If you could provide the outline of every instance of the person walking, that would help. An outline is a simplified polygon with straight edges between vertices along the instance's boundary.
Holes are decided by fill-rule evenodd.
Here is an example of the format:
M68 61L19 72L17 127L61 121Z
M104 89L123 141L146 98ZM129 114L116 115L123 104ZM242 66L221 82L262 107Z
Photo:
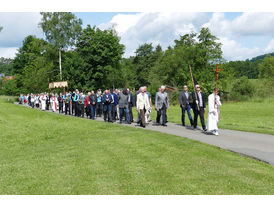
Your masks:
M127 89L122 89L124 90L117 95L119 107L120 118L120 122L122 125L124 113L126 114L126 121L128 124L132 124L131 123L129 115L129 109L128 111L129 105L129 95Z
M144 86L140 88L140 92L137 96L136 108L138 112L140 115L140 126L145 128L146 124L145 118L145 114L146 110L150 109L150 105L148 96L145 92Z
M85 98L84 105L87 118L89 118L90 117L91 119L91 113L90 102L89 97L91 94L91 92L88 92L88 94Z
M194 119L194 123L193 125L195 130L197 127L197 123L198 115L199 115L202 127L205 132L206 130L204 119L204 113L206 106L205 100L205 96L203 92L200 91L200 86L198 85L196 85L196 96L194 91L193 93L192 91L193 105Z
M167 126L166 123L167 120L166 109L169 109L169 100L168 95L165 91L166 87L165 86L161 86L160 91L161 92L157 92L155 98L155 107L156 111L160 113L160 119L159 123L163 126Z
M219 107L220 106L222 105L220 100L220 96L218 95L219 91L219 89L215 89L214 87L213 93L208 96L208 117L207 126L207 130L212 132L213 134L217 136L219 135L218 130L218 123L220 114Z
M95 115L97 100L97 95L93 92L95 91L91 91L89 98L90 106L90 118L94 120L95 119Z
M189 91L188 93L188 86L186 85L183 86L184 90L181 92L180 93L179 97L180 105L182 113L181 119L182 123L182 126L185 126L185 111L187 111L188 116L191 126L193 126L193 120L191 114L191 108L190 104L191 100L191 95Z
M102 94L101 89L98 89L96 96L97 95L96 113L96 116L99 117L101 117L102 113Z
M70 116L71 114L70 104L71 100L71 94L68 92L66 92L65 99L65 115L69 114Z
M104 94L102 98L103 107L104 117L104 119L105 123L108 119L108 122L114 122L112 121L111 112L112 107L111 103L113 100L112 101L112 96L110 95L109 90L105 90Z

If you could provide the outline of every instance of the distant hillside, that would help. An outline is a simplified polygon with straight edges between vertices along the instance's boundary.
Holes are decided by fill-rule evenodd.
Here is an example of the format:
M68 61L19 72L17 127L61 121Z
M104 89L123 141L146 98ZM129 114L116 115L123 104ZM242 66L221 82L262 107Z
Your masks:
M259 60L262 60L268 55L274 56L274 52L270 53L258 56L251 59L250 60L251 62L255 62Z

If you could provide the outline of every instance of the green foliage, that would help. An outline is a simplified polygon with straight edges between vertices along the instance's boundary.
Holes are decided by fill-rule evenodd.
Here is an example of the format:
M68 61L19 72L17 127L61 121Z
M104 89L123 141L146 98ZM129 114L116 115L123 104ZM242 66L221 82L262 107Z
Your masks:
M76 47L77 47L76 52L80 55L82 59L85 63L83 71L84 71L87 78L88 83L87 87L96 88L110 88L114 83L114 79L119 76L120 70L119 63L122 58L122 54L124 53L124 45L120 44L120 40L115 31L111 30L101 30L95 27L91 28L89 24L83 31L79 37Z
M5 80L0 80L0 85L1 89L0 91L0 95L19 95L20 93L20 91L18 87L17 86L17 80L15 79L11 79L13 80L9 80L3 81Z
M77 38L80 33L82 28L81 27L82 21L81 19L77 19L75 15L70 12L41 12L42 18L41 23L40 21L39 25L43 30L48 41L54 45L59 49L60 48L67 48L68 46L72 46L74 45Z
M48 83L55 80L58 74L57 63L56 61L57 57L56 49L51 45L42 39L39 39L34 36L29 36L25 38L22 46L13 61L13 74L16 76L17 86L21 92L26 92L28 93L33 92L35 93L40 92L44 92L48 87Z
M245 100L252 97L255 91L255 89L253 85L250 82L247 77L243 76L235 81L232 87L232 90L231 95L232 99L237 100Z
M0 60L0 73L4 73L7 76L12 75L12 59L6 58L1 57Z
M265 78L273 81L274 79L274 56L272 56L268 55L263 61L263 62L259 64L259 71L260 69L259 76L261 78Z

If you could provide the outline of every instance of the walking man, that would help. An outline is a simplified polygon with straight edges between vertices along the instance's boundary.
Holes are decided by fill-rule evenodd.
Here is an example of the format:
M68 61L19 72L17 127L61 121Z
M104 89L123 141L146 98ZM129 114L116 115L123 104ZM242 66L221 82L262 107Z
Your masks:
M191 95L188 91L188 89L187 85L184 85L184 91L180 92L179 101L180 101L180 105L182 112L182 119L181 117L182 122L182 126L185 126L185 111L187 111L188 117L190 121L191 126L193 126L193 120L191 114L190 99Z
M93 92L95 91L91 91L91 93L89 97L90 107L90 113L91 111L90 116L91 114L90 118L94 120L95 119L95 115L97 100L97 95Z
M160 124L163 126L167 126L166 124L167 118L166 111L167 107L169 110L169 102L168 95L165 91L166 87L161 85L160 92L156 93L155 102L155 109L160 112Z
M205 101L205 97L204 93L200 91L200 86L198 85L196 85L196 96L194 92L192 93L193 103L194 121L194 128L195 130L197 126L197 122L198 116L199 115L202 127L205 132L206 130L204 119L204 113L206 106ZM196 97L197 95L197 99Z
M141 87L140 90L140 92L137 96L136 108L140 116L140 126L145 128L146 124L145 118L145 114L146 110L150 109L150 105L148 96L145 92L145 91L144 87Z

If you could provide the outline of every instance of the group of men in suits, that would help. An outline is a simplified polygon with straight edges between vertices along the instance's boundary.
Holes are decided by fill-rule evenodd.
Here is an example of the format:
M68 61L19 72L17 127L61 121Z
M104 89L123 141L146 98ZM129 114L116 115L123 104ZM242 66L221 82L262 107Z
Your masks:
M199 115L201 123L201 124L204 131L206 131L206 128L204 118L204 113L206 106L206 102L204 93L201 90L199 85L196 85L196 92L191 92L193 93L188 92L188 86L184 84L184 90L180 93L179 97L180 105L182 111L182 115L181 122L182 120L182 125L185 126L185 114L187 111L188 116L191 126L195 129L197 126L197 121ZM193 109L194 117L194 122L191 113L191 108Z

